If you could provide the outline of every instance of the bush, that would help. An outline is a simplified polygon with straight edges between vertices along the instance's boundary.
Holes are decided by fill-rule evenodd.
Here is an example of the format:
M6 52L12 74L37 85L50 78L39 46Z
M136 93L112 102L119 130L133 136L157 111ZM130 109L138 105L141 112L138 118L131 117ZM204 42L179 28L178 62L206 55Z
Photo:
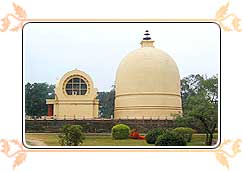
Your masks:
M174 130L177 134L181 135L186 142L190 142L192 138L192 135L194 131L192 128L182 127L177 127L179 128L175 128Z
M61 134L59 136L59 143L63 146L77 146L83 143L84 138L85 139L84 135L82 131L82 127L79 125L64 125L61 129Z
M112 137L115 139L128 139L129 134L130 130L130 129L127 125L123 124L118 124L112 127Z
M184 146L186 145L186 141L184 140L182 136L178 135L175 131L166 131L161 135L159 135L155 143L156 146Z
M166 130L162 129L156 128L158 129L153 129L149 131L148 132L145 137L146 142L149 144L155 144L156 140L158 136L163 134L165 131Z

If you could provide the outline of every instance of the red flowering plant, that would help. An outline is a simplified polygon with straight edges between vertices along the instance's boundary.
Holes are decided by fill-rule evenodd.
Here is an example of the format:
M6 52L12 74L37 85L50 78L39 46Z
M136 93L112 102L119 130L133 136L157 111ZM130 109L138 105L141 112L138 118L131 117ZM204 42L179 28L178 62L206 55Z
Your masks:
M134 129L130 132L129 137L129 138L136 139L144 139L144 136L140 136L138 131L136 130L138 129Z

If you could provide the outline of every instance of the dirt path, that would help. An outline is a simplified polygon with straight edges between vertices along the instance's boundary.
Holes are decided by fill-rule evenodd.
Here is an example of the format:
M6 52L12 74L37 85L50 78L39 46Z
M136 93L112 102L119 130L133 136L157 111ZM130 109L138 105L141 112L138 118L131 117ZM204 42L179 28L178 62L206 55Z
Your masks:
M27 139L27 143L32 146L47 146L47 144L46 144L42 141L30 139Z

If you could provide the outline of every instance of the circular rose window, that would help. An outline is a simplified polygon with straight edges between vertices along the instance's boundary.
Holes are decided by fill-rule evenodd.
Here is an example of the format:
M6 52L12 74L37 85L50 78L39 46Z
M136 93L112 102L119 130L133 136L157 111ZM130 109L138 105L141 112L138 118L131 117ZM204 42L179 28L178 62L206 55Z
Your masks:
M87 92L87 86L86 82L81 78L76 77L72 78L69 80L68 81L66 84L65 89L67 95L85 95Z

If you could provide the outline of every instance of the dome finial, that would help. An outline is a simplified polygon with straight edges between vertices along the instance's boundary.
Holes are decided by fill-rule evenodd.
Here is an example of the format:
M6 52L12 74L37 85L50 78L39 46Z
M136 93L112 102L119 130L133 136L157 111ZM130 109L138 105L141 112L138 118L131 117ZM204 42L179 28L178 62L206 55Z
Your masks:
M151 40L151 38L150 36L149 38L150 34L148 30L146 30L144 35L147 36L142 39L145 40Z
M155 42L152 40L151 39L150 34L148 30L146 30L144 36L145 34L145 36L141 42L142 43L140 43L142 47L154 47L153 43Z

